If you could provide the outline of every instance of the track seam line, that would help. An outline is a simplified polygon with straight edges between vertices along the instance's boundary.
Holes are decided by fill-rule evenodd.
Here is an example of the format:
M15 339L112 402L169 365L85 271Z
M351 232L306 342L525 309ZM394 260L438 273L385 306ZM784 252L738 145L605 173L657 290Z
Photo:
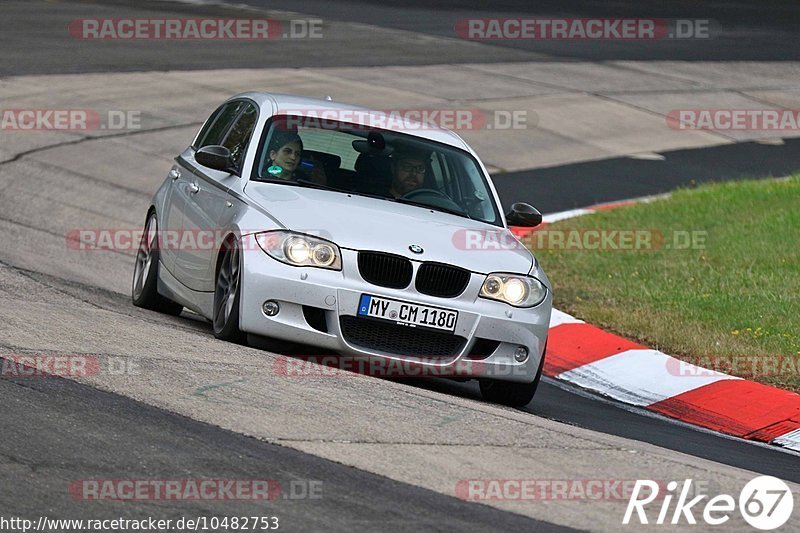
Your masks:
M30 149L16 154L11 158L0 162L0 167L20 160L36 153L43 152L52 149L79 144L92 141L112 138L122 138L150 133L154 133L189 127L199 126L202 122L192 122L183 124L162 126L161 127L127 131L99 136L84 136L78 139L74 139L53 144Z

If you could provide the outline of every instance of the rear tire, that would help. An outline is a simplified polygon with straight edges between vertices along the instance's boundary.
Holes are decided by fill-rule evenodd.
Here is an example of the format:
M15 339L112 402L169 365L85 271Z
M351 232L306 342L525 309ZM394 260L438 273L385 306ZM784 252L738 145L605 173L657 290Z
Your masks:
M239 310L241 287L241 256L240 251L235 240L230 240L225 242L220 253L221 257L217 273L213 307L213 328L215 337L219 339L242 344L246 342L246 336L239 328Z
M157 290L160 262L158 231L158 223L156 214L153 210L148 216L140 244L137 253L132 284L132 302L136 306L176 316L182 312L183 306L174 302L159 294Z
M523 383L486 379L479 380L480 389L483 399L487 401L504 405L511 407L524 407L530 403L534 396L541 378L544 363L546 348L545 343L545 349L542 355L535 379L532 383Z

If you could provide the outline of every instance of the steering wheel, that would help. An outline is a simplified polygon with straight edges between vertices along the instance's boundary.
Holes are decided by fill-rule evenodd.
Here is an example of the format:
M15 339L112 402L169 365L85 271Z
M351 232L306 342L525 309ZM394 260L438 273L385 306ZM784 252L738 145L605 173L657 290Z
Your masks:
M419 188L411 191L402 196L402 198L407 199L412 199L416 196L420 196L424 194L431 194L449 201L452 202L452 200L450 197L438 190L429 188Z
M438 190L429 188L421 188L410 191L400 198L407 200L410 200L418 196L429 196L430 200L428 205L431 207L438 207L465 214L466 216L467 213L464 208L451 199L448 195Z

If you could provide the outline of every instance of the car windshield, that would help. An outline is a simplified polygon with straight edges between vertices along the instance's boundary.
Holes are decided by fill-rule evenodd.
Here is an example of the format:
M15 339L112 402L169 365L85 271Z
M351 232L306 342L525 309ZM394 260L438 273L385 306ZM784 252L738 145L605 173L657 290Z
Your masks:
M291 116L282 116L271 121L260 142L257 162L250 179L322 188L383 199L432 209L500 226L502 221L486 179L477 161L468 152L412 135L347 123Z

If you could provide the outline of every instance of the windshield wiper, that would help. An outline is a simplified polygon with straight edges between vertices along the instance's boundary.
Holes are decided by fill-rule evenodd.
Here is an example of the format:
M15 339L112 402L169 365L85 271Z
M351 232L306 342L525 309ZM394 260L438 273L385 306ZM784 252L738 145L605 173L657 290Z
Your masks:
M291 180L276 179L262 178L257 181L263 182L304 187L326 190L352 195L362 196L380 199L386 199L386 197L379 195L363 192L333 187L326 185L320 184L304 178L298 179L289 179Z
M343 190L325 185L317 183L307 179L301 178L292 181L301 186L326 190L329 190L339 192L348 192Z
M306 179L293 180L296 185L304 186L337 192L352 195L363 196L373 198L383 199L386 197L369 193L333 187L316 183Z
M349 192L344 190L324 185L305 179L292 179L260 178L256 181L267 183L272 183L284 185L297 186L322 189L323 190L329 190L339 192Z
M397 198L393 200L396 202L430 209L471 219L467 212L463 210L458 210L452 209L445 207L425 203L403 198Z
M307 179L302 178L298 179L287 179L289 180L279 179L262 178L257 181L270 183L274 183L286 185L306 187L362 196L384 200L394 201L405 204L430 209L471 219L467 212L463 210L458 210L402 198L393 198L380 195L357 191L341 189L317 183Z

